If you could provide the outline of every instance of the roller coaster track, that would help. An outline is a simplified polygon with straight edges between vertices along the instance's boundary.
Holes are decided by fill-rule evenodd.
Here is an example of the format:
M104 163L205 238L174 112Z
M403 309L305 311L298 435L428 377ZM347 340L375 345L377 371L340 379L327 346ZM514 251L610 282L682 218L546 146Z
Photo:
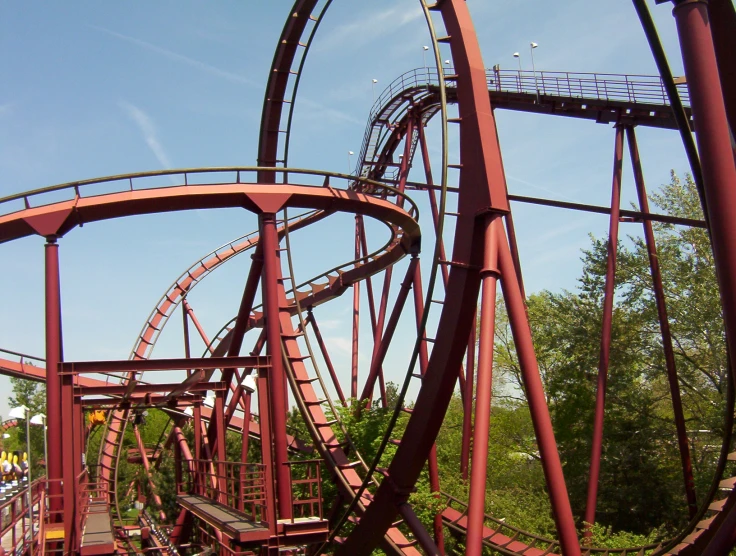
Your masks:
M536 85L532 72L497 71L489 70L487 76L490 97L494 108L546 113L591 119L601 123L634 122L638 125L672 129L676 127L662 81L658 76L582 74L539 72ZM394 151L407 133L407 121L418 114L423 126L439 111L436 72L425 67L405 73L390 84L377 100L371 112L355 174L393 183L397 180L391 172ZM736 460L736 453L728 453L727 448L731 441L726 440L714 486L696 517L674 541L664 541L655 544L619 549L583 548L585 554L637 554L647 552L658 554L699 554L707 544L732 507L736 506L736 478L724 463ZM503 554L539 555L560 553L558 541L542 538L512 526L490 516L485 516L489 526L484 528L483 544ZM445 523L455 531L465 533L467 525L467 505L449 495L445 495L449 506L442 516ZM684 103L688 102L686 83L679 81L677 88ZM457 99L453 94L454 79L447 79L449 103ZM419 134L416 127L411 140L411 156L414 156ZM541 95L541 108L536 102L537 86ZM733 401L726 412L733 414Z
M384 534L382 547L393 553L418 554L417 542L429 553L437 550L406 502L426 460L431 461L431 447L450 399L470 331L475 325L475 303L482 288L484 303L500 277L517 343L531 345L523 309L523 287L512 235L499 226L504 218L509 227L509 206L491 107L587 118L600 122L674 127L662 81L622 76L485 71L465 2L459 0L421 1L431 32L437 76L416 74L391 87L372 112L355 177L288 169L289 138L296 95L307 53L331 0L296 0L278 43L265 96L257 167L181 170L135 174L72 183L0 199L0 242L33 234L56 238L78 225L121 216L179 210L240 206L257 213L284 212L283 231L289 259L289 277L282 275L278 242L269 256L279 261L277 283L278 329L288 380L318 450L335 475L348 509L331 533L338 554L367 554ZM391 429L412 377L420 378L423 385L402 439L393 439L398 448L389 468L378 473L375 465L389 440L387 432L375 461L368 465L354 452L321 377L306 335L303 311L340 296L347 288L386 270L408 253L413 257L401 291L405 294L416 277L419 235L416 208L404 194L410 163L423 139L422 127L438 112L443 118L442 185L435 185L423 150L428 189L435 204L434 189L440 190L440 205L432 209L437 235L427 298L417 323L418 335ZM286 218L287 208L313 209L315 218L329 210L369 215L387 224L393 236L378 252L359 257L297 287L292 266L288 232L299 227ZM540 538L483 515L480 523L482 543L504 554L579 554L580 549L532 349L522 369L560 540ZM725 441L716 484L727 496L716 501L714 490L686 532L668 544L607 551L584 548L583 553L665 552L675 554L700 553L717 529L736 511L736 478L726 478L728 462L736 459ZM133 350L133 358L146 359L174 308L206 274L238 253L231 243L218 257L217 252L174 283L150 316ZM477 147L470 157L461 149L460 169L453 254L447 259L442 241L447 185L447 102L458 102L460 145ZM231 354L247 329L265 325L264 313L251 309L244 322L239 318L232 329L224 328L209 346L211 352ZM471 492L469 505L448 497L443 519L448 526L462 532L476 526L473 499L485 493ZM107 435L114 453L106 454L108 475L116 470L128 412L111 412ZM135 189L134 182L164 175L183 175L182 187ZM193 185L190 178L203 173L237 173L237 179ZM130 184L126 191L82 196L92 185ZM425 331L431 301L442 307L437 331ZM432 297L435 277L441 265L448 303ZM439 43L448 44L457 72L445 75ZM35 202L40 195L72 190L75 196L67 201ZM323 184L292 184L294 175L325 178ZM441 14L446 36L437 35L430 11ZM394 518L400 512L415 538L409 541ZM350 516L355 526L347 537L339 538L341 527ZM329 178L349 180L349 189L333 189ZM731 390L726 426L730 432L733 418L733 394ZM241 182L241 173L257 172L257 182ZM396 164L392 158L404 139L403 161ZM138 376L120 376L129 384L131 398ZM310 355L303 355L297 340L305 341ZM238 245L252 247L257 244L252 236ZM310 361L317 375L309 374L304 361ZM16 211L2 212L15 202ZM412 372L418 358L421 372ZM291 292L283 283L291 280Z
M489 94L493 108L529 112L535 112L590 119L602 123L628 122L637 125L675 129L676 125L661 77L655 76L557 72L532 72L501 70L487 70L486 75ZM392 140L398 142L397 131L405 129L407 112L411 109L421 111L425 125L439 110L438 81L436 70L424 67L408 71L395 79L378 97L371 110L356 168L356 174L374 179L395 181L397 167L386 155L389 149L383 148ZM444 68L449 75L446 79L449 103L457 102L453 68ZM688 103L687 84L681 81L676 87L684 103ZM537 89L540 93L540 103L536 102ZM417 130L411 143L416 146Z
M80 223L107 218L99 206L117 202L127 206L114 215L136 214L143 202L152 204L144 212L187 209L190 197L191 189L205 190L204 195L211 196L214 205L223 207L223 202L243 207L243 194L252 195L255 203L267 192L287 193L291 206L317 209L322 212L337 210L343 205L353 212L364 212L385 220L394 232L384 248L362 259L358 265L354 260L344 266L355 267L346 271L333 269L334 274L325 273L329 284L312 286L311 303L318 304L339 295L351 284L381 270L397 261L407 253L416 251L419 239L419 231L415 221L418 215L412 202L408 198L409 213L386 201L352 192L333 188L327 178L321 186L276 186L277 192L267 186L243 184L240 179L240 173L264 171L259 168L231 168L209 170L212 174L237 173L237 180L226 182L228 186L204 185L135 190L134 181L154 176L184 174L184 184L190 183L191 175L206 172L202 170L171 171L121 176L61 185L0 200L0 204L11 203L19 198L27 205L38 196L63 190L73 192L73 199L35 208L27 208L0 216L0 232L6 239L32 234L34 218L58 216L56 233L60 234ZM116 182L131 186L130 191L99 196L84 197L85 186ZM324 175L323 173L287 169L289 174ZM392 189L377 183L370 183L371 187L388 191ZM334 179L349 179L345 176L329 174ZM114 429L114 433L121 439L122 429ZM169 202L172 198L180 200L184 205ZM404 195L397 191L390 192L404 199ZM232 189L242 189L240 194L233 194ZM400 544L403 537L394 534ZM364 211L361 207L375 206ZM321 199L312 207L314 199ZM107 463L111 473L115 469Z
M158 301L143 326L130 355L131 360L140 360L149 358L161 333L172 313L193 289L206 277L221 265L235 257L256 247L258 243L258 232L253 232L223 245L196 261L172 283ZM122 443L129 418L130 409L109 412L98 456L98 461L100 468L100 477L104 483L108 485L108 494L112 499L120 516L117 483L117 471L122 453ZM323 211L315 211L292 218L291 226L297 229L319 220L330 214ZM122 375L117 379L124 384L136 377L128 375ZM283 226L279 233L283 235Z

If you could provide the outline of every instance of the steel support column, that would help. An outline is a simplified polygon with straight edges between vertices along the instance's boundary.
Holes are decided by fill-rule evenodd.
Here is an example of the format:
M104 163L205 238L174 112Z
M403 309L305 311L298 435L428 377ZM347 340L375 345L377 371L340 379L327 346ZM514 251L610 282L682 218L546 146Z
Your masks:
M376 312L375 301L372 280L370 276L365 279L371 325L371 330L375 337L377 324L376 319ZM360 224L361 253L364 258L369 256L367 245L367 241L363 216L359 214ZM382 406L387 408L387 402L384 373L382 367L379 371L379 387L381 395Z
M252 261L249 271L235 324L231 333L231 341L227 355L230 356L236 356L240 354L245 333L260 279L263 269L262 245L260 241L252 257ZM234 370L233 368L223 369L223 381L228 382L232 381Z
M502 290L507 309L509 323L517 350L520 368L539 449L554 518L559 537L562 553L566 556L579 556L581 552L574 520L549 412L534 350L531 333L526 313L526 306L517 280L512 256L504 236L499 242L499 266L502 278Z
M730 133L716 59L707 2L700 0L690 0L676 3L673 12L677 27L696 129L696 138L701 161L711 241L713 246L715 266L723 309L727 349L730 359L736 354L736 250L732 248L736 243L736 221L733 217L733 209L736 205L736 164L734 160ZM731 528L721 527L716 532L707 550L707 554L722 554L729 551L735 539ZM732 508L726 521L732 524L736 521Z
M495 325L496 287L499 276L498 265L498 241L497 236L498 214L486 216L484 263L481 272L481 304L478 369L475 420L469 494L466 551L466 556L481 556L483 551L482 546L485 505L492 385L492 374Z
M194 440L194 448L195 452L194 457L197 461L201 459L202 441L202 435L201 433L202 429L201 406L198 402L193 407L193 418Z
M276 215L272 213L265 213L260 216L260 224L264 262L262 290L265 324L267 328L267 353L271 358L271 366L269 378L269 395L274 449L272 462L274 467L277 493L279 519L291 518L292 512L290 489L290 474L287 464L288 458L286 432L287 395L285 387L286 376L282 354L281 333L279 318L280 309L278 291L281 272L280 264L278 235L276 227Z
M465 377L463 401L463 418L462 439L460 463L460 470L462 479L466 481L469 477L469 466L471 447L471 441L473 432L473 407L475 362L477 315L476 313L473 318L473 324L468 341L467 356L467 367Z
M250 389L246 389L245 392L244 408L243 425L241 439L241 456L240 460L242 464L248 463L249 435L251 416L251 405L252 393ZM244 499L245 489L240 488L240 493L239 502L241 511L244 511L245 505L245 501ZM241 468L241 484L245 484L245 465L242 465Z
M210 342L208 337L202 326L198 320L186 298L182 298L182 306L191 320L199 334L207 349L212 355L214 349L210 346Z
M357 399L358 395L358 358L359 336L359 318L360 296L360 286L358 281L352 285L353 291L352 333L351 350L351 398ZM356 214L355 221L355 243L354 254L356 260L360 258L361 243L360 240L360 228L358 216Z
M338 397L343 406L347 406L346 400L345 398L334 368L319 328L318 326L311 307L308 310L307 320L311 325L316 338L329 373L336 391Z
M732 135L732 139L736 139L736 65L734 61L734 52L736 52L736 8L731 0L710 0L708 8L712 25L712 33L719 74L727 116Z
M698 512L692 465L677 372L664 291L655 238L651 221L644 220L643 224L645 241L647 249L653 284L654 295L660 326L666 368L673 406L673 410L684 480L686 497L690 519ZM634 128L627 125L626 132L640 207L641 212L649 212L648 200Z
M225 393L221 390L217 390L215 397L215 402L213 410L213 414L210 419L211 425L216 423L216 447L213 448L217 451L211 455L217 456L217 465L218 487L220 491L220 501L226 504L227 500L226 468L225 463L227 458L226 452L224 414L225 410ZM243 433L247 435L248 431L244 429Z
M271 420L269 398L269 371L262 368L258 370L257 389L257 396L261 437L261 460L264 465L265 479L265 496L267 521L271 532L275 532L277 527L277 520L276 495L274 487L274 473L271 428Z
M424 293L421 276L421 264L416 264L412 282L412 287L414 296L415 314L417 332L419 332L424 311L424 302L423 297ZM440 499L440 481L437 457L436 442L431 448L427 463L431 492L436 493L436 497ZM441 513L436 513L433 520L434 541L439 551L441 556L445 555L444 540L444 533ZM420 348L419 355L420 374L423 378L426 373L428 364L428 352L425 332Z
M609 366L616 265L620 208L624 130L623 126L616 126L611 207L607 253L607 261L603 307L600 349L595 408L589 477L585 516L586 529L584 536L589 538L592 534L591 528L595 521L602 446L607 381Z
M361 403L358 405L359 411L363 406L363 401L369 404L378 374L386 355L409 292L419 260L417 257L412 258L406 273L405 279L402 283L384 334L374 351L371 367L362 393L360 399Z
M59 374L59 364L61 360L61 316L59 262L58 245L55 237L49 237L45 246L45 331L46 353L46 402L48 453L53 454L47 463L47 475L49 480L50 508L52 512L58 512L62 509L61 490L60 482L63 478L62 453L62 441L61 380Z
M142 463L146 477L148 483L155 503L160 508L162 504L161 498L157 492L156 486L151 475L151 467L141 435L138 426L134 425L133 429L139 451L140 451ZM159 518L162 523L166 522L166 515L161 509L159 512ZM179 453L177 449L174 454Z

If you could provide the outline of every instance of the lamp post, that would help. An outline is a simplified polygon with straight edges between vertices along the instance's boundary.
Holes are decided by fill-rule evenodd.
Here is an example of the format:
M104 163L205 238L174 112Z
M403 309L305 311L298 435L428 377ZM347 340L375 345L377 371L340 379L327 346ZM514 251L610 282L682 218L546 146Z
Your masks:
M513 57L517 59L519 67L519 71L521 75L522 68L521 61L521 57L519 52L514 52L513 55Z
M26 441L28 458L27 481L27 496L29 527L29 546L32 547L33 537L33 505L31 489L32 481L30 459L31 461L30 436L30 419L31 421L30 409L25 405L10 409L9 417L17 419L25 419L26 423Z
M376 98L375 97L375 86L378 81L377 79L372 79L372 84L373 102L375 103Z
M354 152L352 151L348 151L348 174L351 174L352 172L351 158L354 154Z
M43 430L44 432L43 436L44 440L44 463L46 469L48 465L47 438L46 440L47 428L45 424L46 416L43 414L37 414L30 419L30 424L44 426ZM29 467L30 469L30 462ZM29 456L30 459L30 453Z
M429 49L429 46L423 46L423 58L425 70L428 66L427 65L426 58L426 54Z
M534 75L536 94L537 104L540 104L539 91L537 81L537 77L535 68L533 52L538 46L538 44L534 42L530 42L530 48L531 58Z

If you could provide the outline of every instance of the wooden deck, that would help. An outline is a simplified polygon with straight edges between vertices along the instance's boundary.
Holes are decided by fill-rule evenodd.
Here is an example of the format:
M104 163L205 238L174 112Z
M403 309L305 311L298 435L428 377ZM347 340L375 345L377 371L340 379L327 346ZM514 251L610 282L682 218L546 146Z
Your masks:
M176 498L181 506L187 509L196 517L206 522L239 542L259 541L269 539L271 533L266 523L253 523L245 514L205 497L196 495L180 495Z
M116 550L116 546L113 533L112 522L109 512L109 506L104 502L96 502L92 501L89 506L89 512L82 535L81 552L81 556L98 556L110 554L114 554Z

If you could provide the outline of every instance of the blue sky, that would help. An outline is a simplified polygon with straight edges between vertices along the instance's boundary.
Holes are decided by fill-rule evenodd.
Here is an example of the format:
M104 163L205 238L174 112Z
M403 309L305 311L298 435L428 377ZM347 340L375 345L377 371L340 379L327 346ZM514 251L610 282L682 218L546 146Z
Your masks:
M255 164L263 92L275 45L292 0L205 3L168 0L154 3L103 3L88 1L37 4L21 2L0 2L0 196L77 179L164 168ZM65 355L68 360L125 359L146 316L169 283L201 255L257 227L254 216L239 210L137 217L100 223L71 231L61 242ZM359 151L372 100L371 79L378 79L376 93L403 72L422 65L427 32L417 0L376 0L372 2L336 1L321 28L307 64L296 109L290 166L345 172L348 168L347 150ZM575 0L553 5L539 0L499 1L467 0L480 36L486 67L517 68L512 52L521 51L523 69L531 69L528 42L537 41L536 69L550 71L655 74L655 67L631 3ZM610 126L555 117L496 111L508 186L511 193L602 204L609 203L614 133ZM607 229L607 218L516 206L516 223L528 291L574 289L580 272L580 249L589 244L588 232L602 237ZM4 272L0 273L0 347L43 356L43 240L35 236L0 246ZM297 278L303 281L351 257L352 218L335 217L295 236ZM189 298L210 336L236 311L248 261L245 256L217 272ZM643 129L638 132L645 173L650 190L669 180L669 170L688 171L676 132ZM341 376L347 378L350 294L316 311ZM683 71L669 6L651 6L676 76ZM385 370L396 381L403 375L411 334L411 316L404 318ZM179 329L166 331L156 355L182 355ZM624 203L635 198L629 163L624 169ZM367 372L369 353L366 319L362 326L362 372ZM0 377L0 415L7 414L8 380ZM439 149L436 128L429 126L435 156ZM379 230L371 243L377 246L384 237ZM638 229L623 227L621 233L636 233ZM432 226L424 220L425 235Z

